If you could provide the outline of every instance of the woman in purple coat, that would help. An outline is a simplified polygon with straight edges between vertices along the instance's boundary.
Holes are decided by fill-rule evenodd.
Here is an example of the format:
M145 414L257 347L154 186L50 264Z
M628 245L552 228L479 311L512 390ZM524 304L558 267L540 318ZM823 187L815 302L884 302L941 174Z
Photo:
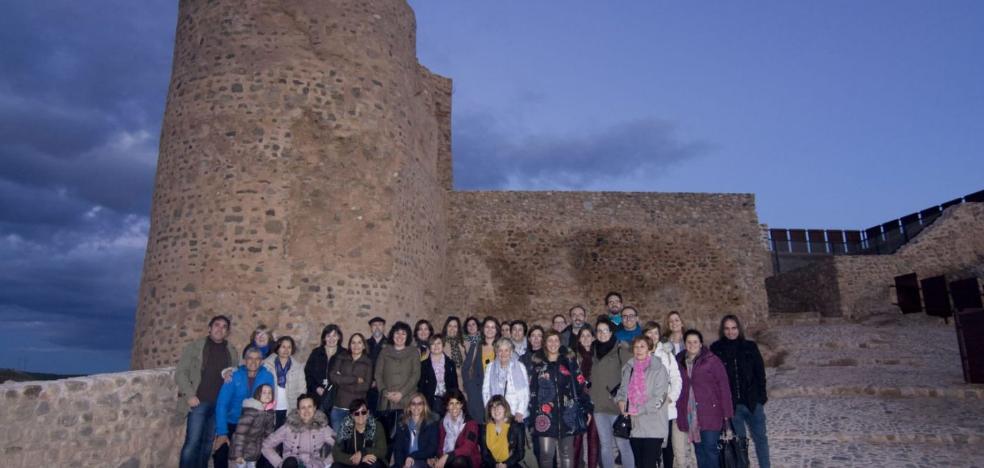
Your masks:
M685 350L677 356L682 376L682 391L676 403L678 412L677 423L680 430L688 434L688 439L694 446L699 468L717 468L719 464L717 446L721 431L730 431L728 420L735 416L728 377L722 362L704 345L701 333L695 330L689 330L684 333Z

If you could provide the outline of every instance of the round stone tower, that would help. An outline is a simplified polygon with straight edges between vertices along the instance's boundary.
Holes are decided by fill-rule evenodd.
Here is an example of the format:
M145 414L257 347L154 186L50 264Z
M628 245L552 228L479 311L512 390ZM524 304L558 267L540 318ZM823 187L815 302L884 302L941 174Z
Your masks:
M303 354L316 345L323 324L339 323L348 334L367 330L367 319L376 314L392 320L433 316L443 295L447 200L450 184L450 81L426 71L416 60L414 15L404 0L181 0L171 81L163 123L149 237L139 296L132 360L134 369L174 365L184 343L204 335L208 319L216 313L232 317L232 342L244 346L252 329L260 322L297 339Z

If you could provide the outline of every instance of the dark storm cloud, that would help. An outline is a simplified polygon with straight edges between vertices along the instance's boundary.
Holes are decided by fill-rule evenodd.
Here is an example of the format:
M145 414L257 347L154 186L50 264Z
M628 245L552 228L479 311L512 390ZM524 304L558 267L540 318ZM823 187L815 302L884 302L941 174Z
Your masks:
M106 362L64 364L78 371L119 366L131 342L134 310L145 243L160 123L168 83L177 2L169 0L80 2L72 0L54 0L39 2L10 2L0 21L0 133L0 314L9 332L19 334L0 343L0 355L24 352L27 346L59 356L71 356L75 350L106 350ZM98 361L100 352L80 353Z
M583 189L589 185L603 185L606 179L615 184L622 176L635 175L658 177L660 171L678 162L702 155L709 147L703 142L681 142L672 123L654 119L631 121L599 129L589 134L568 136L542 135L510 137L495 119L486 114L474 114L455 119L454 150L455 159L454 166L456 187L462 189ZM603 187L608 190L618 190L617 185Z

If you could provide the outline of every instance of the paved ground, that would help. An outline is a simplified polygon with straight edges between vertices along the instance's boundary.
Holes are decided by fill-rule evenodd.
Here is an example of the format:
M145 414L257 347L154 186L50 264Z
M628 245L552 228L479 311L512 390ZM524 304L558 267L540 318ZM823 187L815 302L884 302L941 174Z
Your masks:
M825 319L821 326L817 316L804 315L797 318L786 318L755 338L771 348L771 361L778 366L769 369L770 401L767 406L772 461L775 467L984 467L984 386L964 384L954 327L924 316L876 318L861 324Z

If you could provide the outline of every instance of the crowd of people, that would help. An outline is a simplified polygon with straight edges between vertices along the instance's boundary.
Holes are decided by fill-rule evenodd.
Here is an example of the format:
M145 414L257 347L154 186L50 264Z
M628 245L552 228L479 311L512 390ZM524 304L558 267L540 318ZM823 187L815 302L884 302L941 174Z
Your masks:
M639 309L623 304L622 296L615 291L605 296L606 310L591 324L583 305L554 316L547 328L519 320L501 321L494 317L448 317L439 332L426 320L394 323L387 332L384 318L370 319L368 337L356 331L345 342L342 328L332 323L324 327L318 345L303 362L295 356L298 343L263 326L256 327L241 353L226 340L232 321L223 315L210 319L207 337L193 341L183 350L176 372L180 410L187 418L187 430L180 461L182 467L206 467L210 457L217 468L235 467L484 468L590 468L719 467L717 441L733 434L743 438L751 433L759 466L770 467L764 405L767 401L764 363L756 343L745 338L739 317L728 314L721 319L718 339L708 347L701 332L686 327L682 313L671 312L661 321L641 321Z

